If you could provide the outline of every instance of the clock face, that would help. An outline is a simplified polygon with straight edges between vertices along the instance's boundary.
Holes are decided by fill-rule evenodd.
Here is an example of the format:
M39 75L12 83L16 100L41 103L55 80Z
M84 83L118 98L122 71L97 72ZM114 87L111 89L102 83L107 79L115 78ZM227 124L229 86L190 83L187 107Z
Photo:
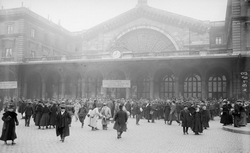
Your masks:
M115 51L112 53L112 57L115 58L120 58L121 56L121 52L119 51Z

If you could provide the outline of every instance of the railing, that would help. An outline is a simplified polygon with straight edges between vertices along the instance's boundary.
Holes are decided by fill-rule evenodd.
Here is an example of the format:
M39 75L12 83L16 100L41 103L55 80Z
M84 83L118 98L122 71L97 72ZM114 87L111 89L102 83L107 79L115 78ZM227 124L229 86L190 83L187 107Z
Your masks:
M14 57L2 57L1 60L1 62L13 62L14 61Z

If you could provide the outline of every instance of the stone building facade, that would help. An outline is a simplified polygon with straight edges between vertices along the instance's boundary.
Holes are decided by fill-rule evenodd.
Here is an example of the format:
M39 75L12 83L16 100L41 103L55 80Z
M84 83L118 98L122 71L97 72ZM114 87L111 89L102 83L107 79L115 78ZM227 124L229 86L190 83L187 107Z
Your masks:
M1 54L0 71L0 82L9 81L17 81L18 89L1 89L0 96L35 98L50 98L54 97L75 98L88 97L133 98L162 99L182 96L186 98L190 97L211 98L250 98L249 77L250 69L249 54L249 42L250 37L248 19L250 15L248 1L242 0L228 0L226 20L219 22L206 22L150 7L145 0L139 0L137 5L132 9L116 17L87 30L73 33L25 8L8 9L0 11L0 50ZM104 80L130 80L131 84L130 88L104 88L102 82Z

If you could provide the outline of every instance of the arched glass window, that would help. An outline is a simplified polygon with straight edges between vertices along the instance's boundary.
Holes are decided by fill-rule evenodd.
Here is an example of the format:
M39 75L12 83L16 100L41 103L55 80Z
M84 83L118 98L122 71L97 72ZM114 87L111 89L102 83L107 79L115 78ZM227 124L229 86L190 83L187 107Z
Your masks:
M185 78L184 83L184 97L187 98L192 97L196 97L200 98L201 96L201 77L198 75L194 73Z
M210 98L214 98L218 99L223 98L227 98L227 80L225 75L219 73L215 73L215 74L209 77L208 82L208 97Z
M161 99L170 98L174 97L174 84L175 84L174 80L174 76L172 75L173 76L169 75L167 75L161 80L160 85L160 97Z
M150 97L150 79L147 77L143 77L145 78L139 78L137 81L137 98L149 99Z

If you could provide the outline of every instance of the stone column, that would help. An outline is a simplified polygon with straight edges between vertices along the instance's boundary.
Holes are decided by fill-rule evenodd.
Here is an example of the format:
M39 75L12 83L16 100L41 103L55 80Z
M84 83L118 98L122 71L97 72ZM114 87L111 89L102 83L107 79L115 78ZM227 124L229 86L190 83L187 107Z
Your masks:
M207 94L206 81L204 80L203 79L201 84L202 86L202 99L203 99L207 98Z
M23 97L27 98L27 82L25 80L24 84Z
M62 78L61 83L61 98L64 98L65 92L65 82Z
M42 93L41 98L44 99L45 99L46 95L46 90L45 92L46 87L45 80L42 80Z
M175 97L179 97L179 78L177 76L175 79L174 90L175 94L174 95Z
M201 95L202 99L208 98L207 97L207 92L206 79L205 75L202 75L201 78Z
M150 99L154 99L154 81L153 77L150 77Z
M82 86L82 97L86 97L85 88L86 90L85 84L85 80L83 79L81 80Z

